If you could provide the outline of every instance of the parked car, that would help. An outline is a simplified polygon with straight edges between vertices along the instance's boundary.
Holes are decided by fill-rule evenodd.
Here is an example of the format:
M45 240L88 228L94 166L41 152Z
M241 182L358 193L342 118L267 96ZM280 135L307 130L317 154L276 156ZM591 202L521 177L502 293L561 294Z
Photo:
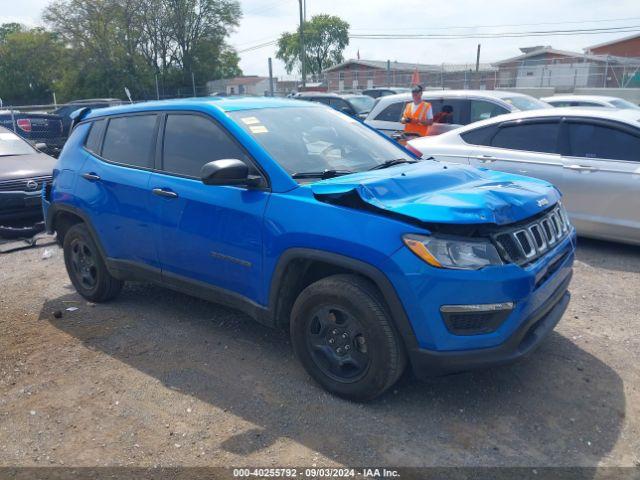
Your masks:
M56 109L53 113L60 116L62 118L63 126L63 133L65 137L68 136L71 124L71 114L80 108L87 107L91 109L104 108L123 104L122 100L114 98L97 98L93 99L88 99L74 100Z
M605 107L625 109L631 109L640 110L640 106L626 100L617 97L593 95L556 95L549 97L541 98L541 100L555 107L567 107L571 106L592 107Z
M430 127L428 135L437 135L474 122L516 111L550 108L547 104L527 95L512 92L481 90L444 90L440 91L424 91L423 99L431 103L434 117L434 124ZM400 121L405 106L411 99L411 94L402 94L382 97L378 99L365 120L367 124L390 136L399 131L403 130L404 126Z
M34 226L38 223L42 223L41 191L44 183L51 180L55 159L39 151L21 137L6 128L0 127L0 237L5 238L22 236L26 237L31 236L35 233ZM42 225L35 229L42 230Z
M300 92L293 97L300 100L312 101L325 104L341 112L354 117L365 118L373 106L374 101L370 96L355 94L343 94L315 92Z
M545 181L416 159L411 153L350 117L319 104L284 99L247 97L150 102L87 112L74 129L54 171L52 184L45 192L44 210L49 232L57 232L70 278L80 295L95 303L115 298L126 280L145 280L238 308L267 325L289 329L295 354L312 377L334 394L359 400L375 397L395 383L408 361L419 375L453 372L513 361L532 352L557 324L568 303L575 234L564 213L558 190ZM546 236L544 241L526 243L530 231Z
M62 148L66 138L63 133L62 120L61 116L42 113L23 112L15 110L0 110L0 127L4 127L9 130L13 131L33 145L37 144L45 144L43 150L52 155L57 155Z
M410 141L410 145L424 154L440 160L461 163L540 178L551 182L564 193L563 202L578 233L585 236L640 245L640 201L638 178L640 170L640 111L570 107L516 113L489 120L432 138L423 138Z
M363 90L362 93L363 95L367 95L375 99L380 97L397 94L406 93L410 93L411 89L406 87L372 87L374 88Z

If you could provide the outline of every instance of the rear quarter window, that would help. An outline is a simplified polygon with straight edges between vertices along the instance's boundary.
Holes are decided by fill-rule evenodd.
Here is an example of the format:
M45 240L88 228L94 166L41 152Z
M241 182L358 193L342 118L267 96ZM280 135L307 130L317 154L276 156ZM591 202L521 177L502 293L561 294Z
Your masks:
M90 130L85 142L85 148L93 153L99 155L102 141L102 136L104 131L104 127L107 121L104 120L98 120L91 123Z
M401 101L392 104L383 109L376 117L375 120L381 121L398 122L400 121L404 107L407 102Z

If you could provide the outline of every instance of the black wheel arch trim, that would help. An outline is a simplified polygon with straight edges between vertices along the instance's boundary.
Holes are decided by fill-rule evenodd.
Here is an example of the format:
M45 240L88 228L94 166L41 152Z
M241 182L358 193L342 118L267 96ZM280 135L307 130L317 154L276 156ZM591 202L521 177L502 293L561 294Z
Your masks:
M372 281L382 294L391 315L392 321L400 335L407 349L418 348L417 338L401 301L393 285L384 273L376 267L363 261L331 252L321 250L295 247L289 249L282 253L272 275L269 293L269 307L270 315L275 323L277 315L278 300L285 273L291 262L298 260L304 260L319 261L353 271Z
M48 233L54 233L56 230L56 223L58 214L63 213L69 213L76 216L81 219L88 229L91 235L93 240L96 244L100 253L104 259L108 259L106 253L98 235L89 217L80 209L74 206L68 204L52 203L47 210L46 227Z

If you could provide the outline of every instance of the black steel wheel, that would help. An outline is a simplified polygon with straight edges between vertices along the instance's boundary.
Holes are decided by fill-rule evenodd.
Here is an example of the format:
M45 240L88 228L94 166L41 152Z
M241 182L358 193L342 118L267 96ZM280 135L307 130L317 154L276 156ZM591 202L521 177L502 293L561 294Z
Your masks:
M406 356L402 342L394 327L379 290L367 279L354 275L341 274L324 278L310 285L302 291L296 300L291 313L291 336L295 354L309 374L327 390L339 396L358 401L371 399L381 394L395 383L402 373L406 364Z
M64 235L63 247L65 264L71 281L80 295L93 302L103 302L114 298L121 290L123 282L113 277L109 272L98 248L86 225L79 223L70 228Z

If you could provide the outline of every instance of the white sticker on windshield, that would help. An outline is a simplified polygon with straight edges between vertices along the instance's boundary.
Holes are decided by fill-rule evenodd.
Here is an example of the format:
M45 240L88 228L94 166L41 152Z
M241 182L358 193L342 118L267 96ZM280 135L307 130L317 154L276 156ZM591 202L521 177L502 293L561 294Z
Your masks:
M256 134L261 133L266 133L269 131L268 130L265 126L261 125L257 125L255 126L251 126L249 127L252 133Z
M13 141L18 140L17 136L15 134L6 132L2 132L1 134L0 132L0 140L6 140Z
M247 125L252 125L259 124L260 122L258 118L254 117L245 117L241 120Z

